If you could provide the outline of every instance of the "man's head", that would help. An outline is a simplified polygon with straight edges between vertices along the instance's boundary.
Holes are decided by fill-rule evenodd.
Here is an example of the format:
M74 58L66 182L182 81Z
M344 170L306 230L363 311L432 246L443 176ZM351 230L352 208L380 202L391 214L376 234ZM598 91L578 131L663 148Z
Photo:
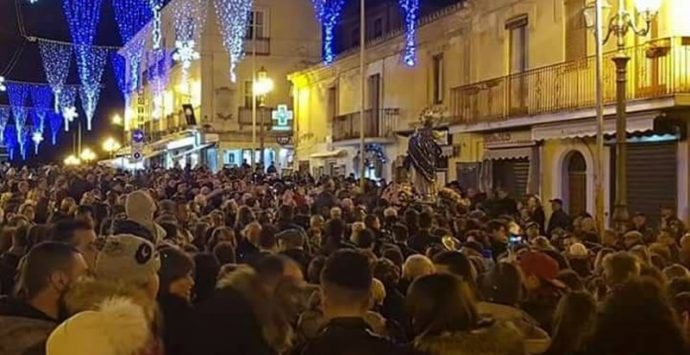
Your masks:
M488 230L490 234L491 238L497 241L505 243L508 241L508 237L506 225L502 221L498 220L493 220L488 223Z
M56 308L62 296L72 282L87 272L87 265L80 253L73 247L64 243L50 242L45 242L34 246L24 259L20 266L16 288L16 293L18 297L28 302L40 297L55 302L52 308Z
M623 283L632 278L639 276L641 267L638 258L627 252L615 252L617 253L610 254L603 258L603 262L604 278L609 288L612 288Z
M342 250L335 253L328 258L321 274L322 303L325 317L329 319L340 317L352 317L363 316L368 309L371 289L373 279L368 257L355 251Z
M85 252L89 251L93 243L96 239L96 234L91 224L82 220L61 220L53 225L51 233L51 241L60 242L68 244L76 248L81 252Z
M260 245L260 239L261 235L262 227L258 222L252 222L245 227L243 232L244 237L252 244L256 246Z
M77 220L84 221L88 223L93 226L95 226L96 225L94 215L94 208L90 205L79 205L76 210L75 213L75 219Z
M661 216L663 219L667 219L673 217L674 215L674 209L668 206L664 206L662 207L661 208Z
M528 251L520 255L519 263L524 276L523 283L528 292L540 289L546 286L562 287L562 284L557 279L559 268L558 262L546 254L545 253Z
M555 211L561 210L562 208L562 200L558 198L550 200L552 210Z
M278 241L279 249L282 251L292 249L299 249L303 247L305 243L305 239L303 235L299 230L295 229L288 229L276 234L276 237Z
M644 226L646 223L646 216L645 214L641 212L638 212L633 216L632 221L635 227L638 228Z
M376 231L380 230L381 228L380 220L379 219L376 215L372 214L368 214L364 219L364 223L367 228Z
M426 211L419 214L419 228L422 229L427 230L431 229L433 222L433 216L428 212Z

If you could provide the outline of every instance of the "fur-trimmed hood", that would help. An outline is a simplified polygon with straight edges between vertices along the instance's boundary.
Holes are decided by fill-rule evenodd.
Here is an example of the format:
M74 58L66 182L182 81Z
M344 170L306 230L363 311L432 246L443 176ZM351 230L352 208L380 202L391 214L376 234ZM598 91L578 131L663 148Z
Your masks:
M91 354L95 351L104 355L135 355L146 348L151 338L147 318L142 307L134 303L131 299L124 297L112 297L103 301L92 311L81 312L70 318L55 329L48 339L46 347L47 355L84 355Z
M156 302L149 297L144 290L125 282L118 281L102 280L91 277L86 277L80 279L72 284L64 297L65 306L69 315L73 315L79 312L97 309L101 303L110 298L115 297L119 297L128 298L143 309L146 316L149 321L156 319L156 315L158 311Z
M462 332L448 333L438 336L421 336L414 340L414 347L422 353L430 355L526 355L524 342L520 333L516 328L509 323L498 323L489 327L480 329L470 332Z

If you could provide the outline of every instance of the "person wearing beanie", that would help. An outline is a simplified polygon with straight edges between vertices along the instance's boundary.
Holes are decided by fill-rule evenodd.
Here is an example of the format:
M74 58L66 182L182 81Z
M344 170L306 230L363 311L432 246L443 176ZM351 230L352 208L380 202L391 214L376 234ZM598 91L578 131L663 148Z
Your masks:
M191 302L192 289L194 285L194 261L187 253L175 247L166 247L160 251L161 267L158 273L160 280L160 286L158 294L158 301L163 317L163 341L166 355L176 355L183 354L185 341L190 331L189 327L193 310Z
M143 309L127 298L114 297L107 299L100 303L96 310L81 312L68 319L56 328L48 338L46 346L46 355L137 355L145 350L150 340L150 334L148 322Z
M151 298L155 299L158 293L159 285L159 281L158 272L161 264L159 256L155 249L154 244L145 239L132 235L122 234L113 236L108 238L103 248L97 257L94 272L97 279L115 281L130 284L144 289Z
M118 221L113 225L113 234L131 234L148 240L156 245L165 238L166 234L165 229L163 228L154 221L154 216L157 209L155 202L148 192L141 190L136 190L127 195L125 202L125 208L126 220Z

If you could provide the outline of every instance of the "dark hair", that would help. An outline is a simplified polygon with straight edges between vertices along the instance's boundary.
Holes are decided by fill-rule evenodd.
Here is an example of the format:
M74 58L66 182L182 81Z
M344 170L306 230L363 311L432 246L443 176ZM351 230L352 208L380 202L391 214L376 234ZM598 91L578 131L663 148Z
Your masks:
M343 237L345 232L346 227L343 221L339 219L332 219L325 223L324 230L327 238L340 241Z
M274 225L268 224L264 224L266 225L262 225L261 231L259 235L259 246L264 249L270 250L275 248L277 244L277 240L276 235L278 231Z
M212 251L218 260L221 265L230 264L234 264L236 261L235 250L231 242L223 241L216 244Z
M571 269L563 269L565 270L560 270L556 278L567 286L570 290L575 291L584 291L584 286L583 281L577 273Z
M373 232L369 229L364 229L356 232L355 239L355 243L358 248L365 249L372 248L375 243L375 236Z
M433 221L433 217L431 213L425 211L419 214L419 220L418 224L420 229L429 229L432 227Z
M376 220L378 217L374 214L367 214L364 219L364 223L367 228L373 228L373 225Z
M326 258L322 256L318 256L311 260L308 266L307 271L307 279L309 283L316 284L320 284L320 276L326 262Z
M168 294L170 285L175 281L184 277L193 272L194 268L194 261L187 253L175 247L165 247L159 251L161 265L158 273L160 281L159 294L160 295Z
M385 245L381 254L382 257L390 260L397 266L401 269L404 262L404 256L401 250L395 245Z
M628 252L615 252L617 253L610 254L605 257L604 256L603 265L605 280L609 287L613 287L624 282L633 277L639 276L640 270L640 264L637 258Z
M506 228L506 224L503 222L499 220L491 220L487 225L487 230L491 233L501 229L502 228Z
M552 340L549 348L545 354L552 355L556 355L576 353L584 351L587 341L596 319L597 304L595 300L589 293L582 291L575 291L567 294L561 298L555 311L553 323Z
M392 229L392 233L395 241L398 242L403 242L407 241L409 235L408 228L403 224L398 223L398 224L393 225Z
M483 276L480 283L483 297L487 301L500 304L512 306L516 306L520 301L522 290L522 281L520 271L514 264L505 262L498 262L494 268Z
M65 243L73 245L75 241L74 240L74 232L82 230L92 230L93 227L86 221L70 219L66 219L58 222L53 225L51 233L51 239L52 241Z
M214 292L220 268L220 264L214 255L210 253L198 253L192 256L196 267L195 270L194 300L197 304L209 298Z
M174 240L177 238L179 229L176 223L165 221L167 222L160 222L159 225L165 230L166 234L165 239L168 240Z
M361 305L368 303L371 286L373 278L368 257L361 253L350 250L340 250L332 254L327 260L321 274L321 284L325 292L328 296L350 304L359 302Z
M91 217L95 218L95 214L94 209L92 206L88 205L78 205L75 212L75 215L89 214L92 216Z
M386 258L380 258L374 263L373 272L374 277L382 282L387 288L396 287L400 279L401 275L401 268L396 265L390 260Z
M687 276L685 277L672 278L667 287L668 294L672 297L680 293L686 292L690 292L690 277Z
M74 256L80 252L66 243L52 242L43 242L34 246L24 258L19 269L18 278L15 291L18 298L25 300L30 300L48 285L51 275L57 271L68 271L74 259Z
M447 274L431 274L416 279L410 286L406 300L406 307L412 320L413 330L416 335L436 336L446 332L466 332L475 329L479 319L474 300L471 295L468 285L455 275Z
M592 354L656 354L661 355L686 354L688 350L682 330L661 288L655 281L643 278L633 278L619 285L607 299L599 313L592 339L589 348Z

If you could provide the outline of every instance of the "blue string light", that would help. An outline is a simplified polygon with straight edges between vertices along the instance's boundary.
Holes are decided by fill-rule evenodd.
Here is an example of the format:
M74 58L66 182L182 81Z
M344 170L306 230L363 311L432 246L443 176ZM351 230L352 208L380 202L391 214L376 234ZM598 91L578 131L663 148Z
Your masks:
M111 52L111 61L114 73L118 87L123 95L123 97L126 97L128 92L126 70L126 60L123 56L116 52Z
M101 87L100 82L107 59L107 49L83 45L74 45L76 54L78 74L82 85L79 92L81 100L82 107L86 117L87 130L91 130L92 125L92 121L100 94Z
M335 55L333 46L334 38L334 30L342 11L345 0L312 0L316 16L323 28L323 58L325 63L328 64L332 63L335 59Z
M20 137L19 142L20 153L21 155L22 160L26 160L28 153L28 149L27 149L31 136L31 131L28 127L24 127L21 132L21 134L17 137Z
M7 107L0 107L0 132L3 134L0 134L0 143L4 143L4 132L9 120L10 116L10 109Z
M51 142L54 146L57 142L57 137L62 127L63 121L64 120L62 116L53 112L48 112L48 122L50 127L51 137Z
M76 102L77 92L76 87L71 86L69 87L65 87L61 92L59 98L59 109L60 115L64 120L64 127L66 132L69 131L69 123L73 121L73 119L77 117L72 114L76 114Z
M173 59L182 64L182 81L186 83L188 71L193 61L198 60L200 56L194 45L199 42L205 25L207 10L207 4L206 0L189 0L187 1L178 1L172 9L173 13L174 25L176 39L175 42L175 50L173 54Z
M30 91L28 85L15 83L9 83L7 89L10 105L10 107L14 118L16 133L19 138L23 135L27 119L27 111L26 102ZM22 149L21 145L19 149Z
M12 125L7 125L4 130L3 134L4 138L4 143L7 149L10 160L14 160L14 156L16 151L17 143L17 133L16 128Z
M403 62L409 66L414 66L416 63L416 39L417 23L420 9L419 2L421 0L398 0L403 13L405 26L404 46L403 55Z
M39 41L39 47L42 60L43 66L47 81L50 85L55 97L55 112L59 111L57 104L58 102L58 98L67 78L69 72L72 50L71 46L51 42Z
M235 70L237 65L244 57L244 42L248 29L250 15L253 4L253 0L215 0L214 3L220 32L223 40L223 44L229 56L230 66L229 71L229 75L232 82L236 82L236 75Z
M100 16L102 0L63 0L63 10L68 23L73 43L79 45L85 45L89 46L93 44Z
M35 119L34 126L37 129L41 132L45 131L44 130L45 124L47 117L47 113L51 110L52 102L52 94L51 89L47 87L42 85L31 85L31 98L33 103Z
M123 44L128 43L151 19L153 15L150 6L146 0L113 0L112 3L116 20L121 38L122 38Z

